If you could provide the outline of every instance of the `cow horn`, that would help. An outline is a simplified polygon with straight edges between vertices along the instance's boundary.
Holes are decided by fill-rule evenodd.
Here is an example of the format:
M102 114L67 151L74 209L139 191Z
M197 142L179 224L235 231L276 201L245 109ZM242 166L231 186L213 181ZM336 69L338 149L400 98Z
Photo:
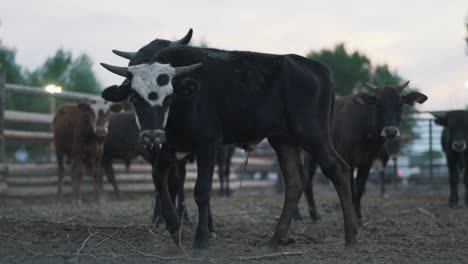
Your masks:
M128 77L129 75L127 69L128 69L127 67L123 67L115 66L104 63L100 63L103 67L113 73L124 77Z
M188 32L184 37L179 40L178 40L171 42L170 46L172 47L181 45L185 45L189 43L192 37L193 32L194 31L190 28Z
M374 90L378 88L374 85L366 82L362 84L366 87Z
M111 51L113 52L113 53L117 55L126 59L132 60L131 59L135 58L136 54L138 53L136 52L128 52L116 50L115 49Z
M198 64L188 65L190 66L175 67L175 72L176 70L175 76L178 76L190 73L191 72L201 66L202 66L202 63L196 63Z
M405 82L403 85L397 87L398 91L401 93L408 85L410 81Z

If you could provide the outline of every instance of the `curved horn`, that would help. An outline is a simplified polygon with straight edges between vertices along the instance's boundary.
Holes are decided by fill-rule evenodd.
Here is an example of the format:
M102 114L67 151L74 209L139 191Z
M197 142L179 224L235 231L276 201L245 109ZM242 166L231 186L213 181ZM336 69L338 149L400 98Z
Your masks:
M136 56L137 52L128 52L116 50L115 49L111 51L113 52L113 53L117 55L126 59L132 60L130 59L132 59Z
M193 65L178 67L174 67L176 72L175 75L176 76L178 76L190 73L191 72L201 66L202 66L202 63L193 64Z
M100 63L103 67L113 73L124 77L128 77L129 75L127 69L128 69L127 67L123 67L115 66L104 63Z
M367 83L363 83L364 86L366 87L374 90L378 88L374 85L366 82Z
M179 40L171 42L170 46L172 47L174 46L185 45L189 43L192 37L193 32L194 31L190 28L188 32L184 37Z
M410 81L409 80L402 85L397 87L397 90L401 93L408 85Z

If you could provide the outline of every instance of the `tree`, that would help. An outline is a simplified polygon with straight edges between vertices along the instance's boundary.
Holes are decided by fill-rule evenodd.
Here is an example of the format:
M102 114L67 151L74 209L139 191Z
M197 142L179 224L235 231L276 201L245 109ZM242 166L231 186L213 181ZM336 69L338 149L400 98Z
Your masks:
M357 92L368 91L362 84L365 82L369 82L377 86L393 86L400 85L406 80L396 72L391 70L387 64L377 65L373 67L370 59L365 54L358 51L350 52L347 50L344 43L339 43L332 49L323 49L318 52L310 52L307 56L308 58L318 60L327 65L332 71L335 80L337 95L346 96ZM403 111L403 116L401 126L402 133L409 133L413 134L413 139L419 136L411 130L415 123L411 116L417 110L412 106L406 106ZM405 88L405 93L416 90L416 88Z
M352 53L349 53L346 48L344 42L336 45L333 49L323 49L318 52L310 52L306 57L320 61L328 66L331 70L334 76L337 94L343 96L349 95L358 87L362 86L362 82L366 82L370 80L371 70L371 62L367 56L356 51Z

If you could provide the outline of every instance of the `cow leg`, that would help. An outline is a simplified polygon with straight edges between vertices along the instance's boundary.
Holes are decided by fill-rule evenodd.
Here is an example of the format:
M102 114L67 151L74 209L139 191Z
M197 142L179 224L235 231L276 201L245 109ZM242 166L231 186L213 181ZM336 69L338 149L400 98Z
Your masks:
M307 170L309 177L309 183L305 185L305 189L304 191L306 196L309 209L309 214L312 219L315 223L317 223L321 222L321 217L317 209L315 202L313 190L313 180L317 166L318 165L314 162L308 162L307 166Z
M102 162L102 155L103 145L97 145L96 148L96 155L91 161L92 167L92 172L94 180L94 188L96 199L100 204L103 200L103 196L102 198L103 183L102 172L101 166Z
M345 232L345 239L346 245L352 245L357 243L357 229L352 200L352 195L350 183L350 177L352 180L352 171L349 166L338 154L333 147L330 139L327 139L329 133L320 133L324 138L317 137L316 140L312 139L309 144L304 144L305 149L317 162L325 176L329 178L333 184L338 194L342 209ZM323 127L318 127L311 131L318 131L323 130Z
M118 186L116 182L115 175L113 168L112 160L107 158L104 158L103 161L104 170L108 180L112 185L117 198L120 198L120 192Z
M130 172L131 159L125 159L124 163L125 162L126 175L127 174L131 173Z
M57 161L57 165L58 165L57 169L58 179L57 196L57 200L59 203L62 199L62 192L64 173L64 154L58 151L56 153Z
M177 171L178 175L177 198L177 212L178 216L182 219L183 218L185 223L190 224L191 224L190 220L189 219L188 214L185 203L185 192L184 187L186 176L186 165L187 161L185 160L181 160L176 162Z
M215 163L216 161L216 144L206 144L198 147L195 153L197 160L197 168L198 176L196 182L194 191L195 201L197 205L199 219L193 244L194 256L206 256L208 252L208 243L210 234L209 230L210 214L210 199L212 188L212 181Z
M457 166L457 161L459 161L455 158L451 158L451 159L447 158L449 170L449 179L450 189L449 202L449 207L452 208L458 205L458 192L459 172Z
M361 204L362 195L364 194L365 190L366 184L371 166L369 165L367 166L362 166L358 168L356 180L356 197L354 207L355 205L355 211L358 221L362 223Z
M164 217L162 213L162 209L161 200L160 196L159 191L156 190L155 193L154 202L154 206L152 219L152 223L157 227L158 227L161 225L165 224Z
M181 224L176 211L172 202L170 194L168 188L168 179L169 171L173 163L170 161L160 158L159 158L153 166L152 174L153 180L161 201L161 210L165 220L167 229L172 236L173 240L176 245L179 245L179 240L178 231L180 230ZM171 177L171 181L178 180Z
M303 191L304 183L308 181L308 179L301 156L301 150L300 146L284 138L279 138L269 137L268 139L270 143L275 150L283 176L285 184L285 193L283 207L281 215L272 238L269 244L274 247L277 247L281 241L287 238L287 234L289 229L294 212L294 210L297 210L297 206Z
M81 203L81 196L80 187L82 176L82 160L79 158L73 158L72 161L71 175L72 181L72 187L73 201L75 204L80 205Z
M219 190L219 194L222 198L223 197L225 196L224 181L223 163L221 159L222 157L221 152L222 154L222 150L218 152L218 156L219 155L217 159L218 171L219 183L220 185Z
M231 192L229 184L230 180L230 173L231 161L234 149L230 149L233 147L229 146L227 151L228 151L225 161L225 177L226 183L225 192L227 197L230 197L232 193Z
M464 176L465 194L465 206L468 207L468 154L466 151L464 154Z

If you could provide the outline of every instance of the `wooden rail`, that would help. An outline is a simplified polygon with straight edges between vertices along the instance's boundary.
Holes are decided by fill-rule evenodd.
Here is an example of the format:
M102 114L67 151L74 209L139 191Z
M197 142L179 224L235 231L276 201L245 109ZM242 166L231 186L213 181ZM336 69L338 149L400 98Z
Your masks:
M103 100L98 95L66 91L59 93L48 93L44 88L24 85L12 84L6 83L6 72L0 65L0 193L1 193L6 181L5 180L9 171L7 161L5 154L5 143L7 139L26 140L30 141L31 140L51 141L54 135L50 132L12 130L5 130L5 121L12 122L17 122L48 125L52 124L55 108L55 99L57 98L73 100L91 100L96 101ZM51 98L51 113L35 113L19 111L7 110L5 109L6 105L5 103L7 91L9 93L17 93L31 95L39 95Z

